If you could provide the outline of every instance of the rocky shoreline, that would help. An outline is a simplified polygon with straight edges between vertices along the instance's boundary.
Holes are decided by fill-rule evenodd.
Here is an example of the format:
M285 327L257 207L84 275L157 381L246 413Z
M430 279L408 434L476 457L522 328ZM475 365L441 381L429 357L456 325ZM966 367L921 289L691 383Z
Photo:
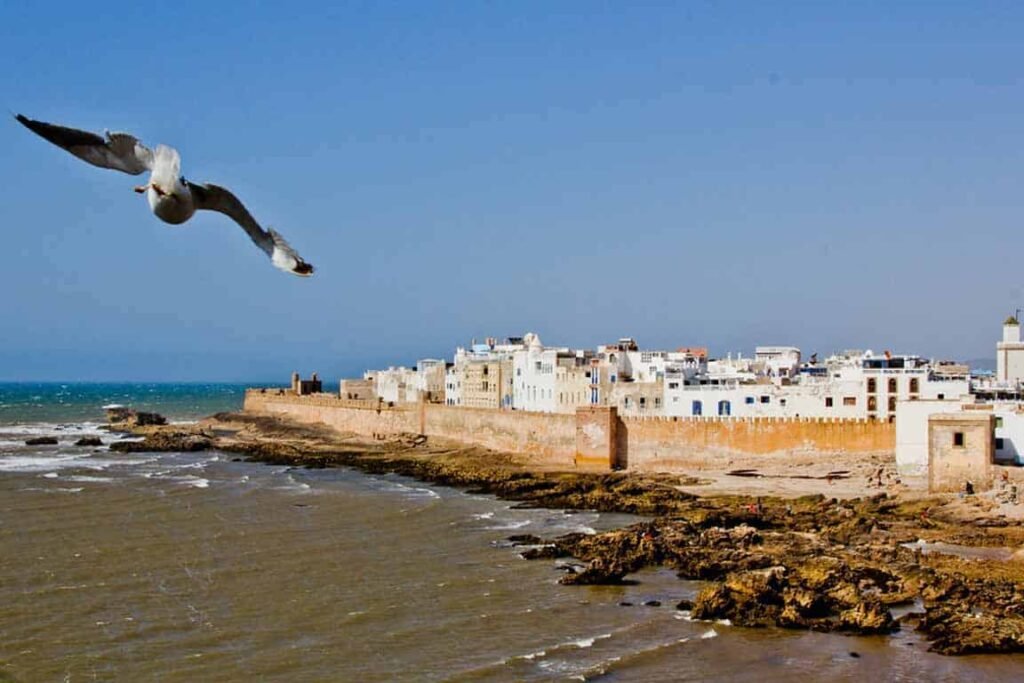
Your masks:
M131 430L144 440L114 442L110 449L118 452L223 450L259 462L319 468L345 465L371 473L393 472L427 482L495 495L523 506L631 513L652 518L626 528L594 535L572 534L553 539L515 538L526 558L574 557L586 564L580 569L568 567L560 582L573 585L620 583L644 567L668 566L682 578L709 582L692 603L677 605L696 619L729 619L734 625L877 634L913 627L928 640L931 650L947 655L1024 652L1024 555L1018 550L1011 561L957 557L956 547L1017 549L1024 545L1024 525L948 499L879 495L842 501L821 494L796 498L697 495L680 490L699 481L684 475L599 474L531 471L512 455L416 437L368 440L339 434L324 427L294 424L277 418L246 414L220 414L192 426L139 425ZM951 553L926 552L928 541L950 544ZM898 605L904 616L893 616Z

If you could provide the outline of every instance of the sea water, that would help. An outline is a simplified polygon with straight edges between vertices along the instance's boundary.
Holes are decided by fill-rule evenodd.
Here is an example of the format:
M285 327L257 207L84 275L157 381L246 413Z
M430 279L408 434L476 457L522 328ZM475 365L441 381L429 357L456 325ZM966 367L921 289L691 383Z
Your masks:
M244 462L224 453L119 454L72 445L83 434L114 438L98 428L104 403L126 403L180 419L241 407L241 387L215 385L3 385L0 403L15 404L0 428L0 681L195 680L382 681L657 680L1012 681L1024 678L1024 658L996 656L952 658L932 654L914 632L871 638L768 629L744 629L722 622L699 622L674 607L681 599L692 599L701 586L660 569L640 572L632 585L609 587L560 586L563 560L524 561L506 538L513 533L552 536L573 531L590 533L634 522L630 516L554 510L519 510L508 502L394 476L367 475L348 469L309 470ZM25 447L28 435L56 435L58 446Z

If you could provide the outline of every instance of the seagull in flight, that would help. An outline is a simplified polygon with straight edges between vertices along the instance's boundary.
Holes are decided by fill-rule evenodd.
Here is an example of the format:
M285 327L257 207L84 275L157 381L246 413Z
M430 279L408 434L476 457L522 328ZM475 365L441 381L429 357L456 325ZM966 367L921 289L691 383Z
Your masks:
M160 144L152 151L130 134L118 132L106 132L105 137L89 132L34 120L19 114L15 118L31 131L92 165L136 175L150 171L149 183L134 188L137 193L145 194L152 212L160 219L172 225L182 224L191 218L197 210L209 210L224 214L241 226L256 245L270 257L273 265L282 270L304 277L313 275L314 267L303 260L276 230L262 228L238 198L227 189L217 185L193 183L180 174L180 156L176 149Z

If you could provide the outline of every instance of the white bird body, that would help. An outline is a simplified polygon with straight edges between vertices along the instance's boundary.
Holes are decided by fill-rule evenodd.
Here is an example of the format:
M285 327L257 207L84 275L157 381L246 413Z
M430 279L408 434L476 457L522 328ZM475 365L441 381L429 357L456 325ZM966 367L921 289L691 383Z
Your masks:
M192 183L181 176L181 157L175 148L160 144L152 151L131 135L123 133L106 133L106 139L92 133L32 120L17 114L18 121L42 137L93 165L136 175L150 171L149 183L134 190L145 194L151 211L161 220L172 225L179 225L189 220L197 210L211 210L227 215L246 231L251 240L270 257L276 267L300 276L309 276L314 272L313 266L305 262L275 230L262 228L245 207L230 191L217 185Z
M196 209L192 194L181 178L180 169L180 156L176 150L166 145L159 145L153 155L153 164L149 182L146 188L146 196L152 212L163 221L175 225L186 222L194 214Z

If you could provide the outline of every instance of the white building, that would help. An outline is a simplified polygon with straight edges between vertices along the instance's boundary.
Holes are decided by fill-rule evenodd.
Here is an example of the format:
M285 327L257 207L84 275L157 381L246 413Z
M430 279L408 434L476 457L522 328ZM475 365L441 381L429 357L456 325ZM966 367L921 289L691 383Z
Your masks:
M762 374L772 378L782 378L793 377L799 372L801 357L800 349L796 347L782 346L758 346L755 350L754 367Z
M1007 465L1024 465L1024 403L1016 401L1002 401L988 402L969 397L960 399L900 401L897 407L896 432L896 460L898 472L905 476L923 476L927 474L929 458L928 431L928 420L931 415L954 413L965 411L984 411L995 415L994 452L996 463Z
M522 338L525 348L515 351L512 358L513 372L513 408L517 410L544 412L558 412L558 401L555 371L560 353L567 353L568 349L545 348L536 334L528 333Z
M772 375L744 371L735 361L717 367L709 361L707 374L693 378L686 383L670 381L665 384L665 414L670 416L733 417L821 417L895 420L897 403L901 397L911 399L959 398L970 391L966 378L953 378L931 372L929 363L916 356L875 356L869 351L861 355L834 356L821 364L804 364L794 373L787 363L799 350L786 347L787 357L780 354L771 359Z
M413 380L415 373L414 369L402 366L398 367L390 367L385 370L380 370L374 373L374 387L377 397L386 403L398 404L407 402L407 388Z
M1004 321L1002 341L997 343L997 367L996 380L1005 383L1017 383L1024 379L1024 345L1021 341L1021 334L1020 325L1016 317L1012 316Z

